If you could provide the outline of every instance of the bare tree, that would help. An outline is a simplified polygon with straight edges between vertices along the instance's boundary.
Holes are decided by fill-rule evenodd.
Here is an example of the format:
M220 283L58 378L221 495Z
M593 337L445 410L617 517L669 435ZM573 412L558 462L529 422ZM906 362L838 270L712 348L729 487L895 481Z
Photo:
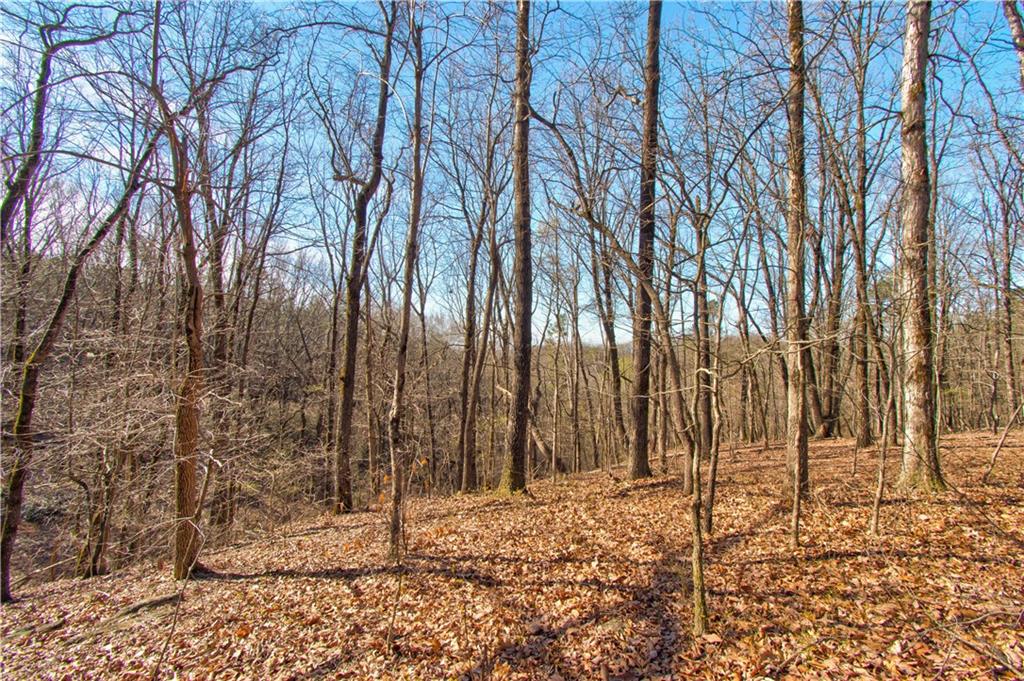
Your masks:
M37 30L43 50L40 59L33 100L30 136L27 147L20 156L20 163L12 178L6 182L6 191L0 207L0 242L6 243L18 208L24 198L43 159L47 116L47 108L52 87L51 81L54 59L63 51L102 43L124 33L122 25L130 20L132 13L123 9L116 9L110 27L102 26L103 18L99 12L90 13L91 7L79 5L68 5L56 10L57 16L38 24ZM88 15L78 24L79 14ZM61 39L61 35L74 36Z
M791 536L794 546L799 543L800 498L809 493L805 369L806 320L804 314L804 261L806 210L806 194L804 132L804 108L805 74L803 5L801 0L787 0L790 89L787 94L787 116L789 127L787 150L789 194L786 216L787 230L786 273L786 324L788 380L787 391L787 487L792 495L793 505Z
M927 71L931 3L927 0L910 0L907 5L901 90L901 171L903 195L901 204L902 258L900 265L900 299L905 308L902 347L904 410L901 485L909 489L940 490L945 486L940 469L935 432L933 388L933 354L930 299L928 285L928 246L933 233L929 221L929 179L926 134L925 76Z
M418 18L415 0L410 0L408 7L409 40L413 72L413 109L410 136L412 153L410 214L405 246L402 291L393 392L388 421L388 430L392 471L392 491L389 554L392 560L399 560L403 527L403 497L408 456L402 432L402 419L404 406L407 363L414 278L417 269L425 174L423 127L423 89L425 72L431 60L424 59L423 44L423 26Z
M155 133L135 163L124 191L116 206L100 223L86 244L77 253L65 277L60 297L41 338L27 358L22 368L17 410L12 431L15 446L8 463L4 484L2 533L0 540L2 549L0 571L0 600L6 602L12 600L10 577L11 557L22 513L25 482L32 459L33 445L32 419L36 404L39 375L61 332L68 309L74 297L80 274L86 262L111 230L128 211L132 200L143 184L144 173L161 135Z
M351 253L345 287L346 293L343 354L340 378L341 394L334 471L334 495L335 513L351 511L353 506L350 463L351 453L351 434L353 421L359 317L363 282L368 259L373 251L367 249L368 213L370 203L377 191L383 175L384 141L387 124L388 105L391 95L390 77L395 26L397 19L397 0L392 0L387 7L382 7L384 25L383 42L379 62L378 91L375 120L370 147L370 167L368 176L361 178L353 174L351 168L335 167L336 179L355 183L358 187L353 213L354 222ZM334 127L328 121L330 114L324 110L323 119L328 128L337 156L341 156Z
M646 52L644 74L643 126L640 171L639 215L637 247L637 261L639 268L633 313L633 332L634 336L633 361L634 381L632 401L633 433L630 467L630 478L637 479L650 476L648 429L650 402L652 288L653 280L655 225L655 198L657 155L658 101L660 78L660 26L662 5L660 0L651 0L648 12Z
M529 443L529 416L532 324L532 270L529 151L530 93L532 74L530 56L530 0L517 0L516 65L513 122L513 171L515 251L514 278L515 315L513 329L513 362L514 366L508 447L502 472L501 487L505 492L516 492L526 489L526 462Z

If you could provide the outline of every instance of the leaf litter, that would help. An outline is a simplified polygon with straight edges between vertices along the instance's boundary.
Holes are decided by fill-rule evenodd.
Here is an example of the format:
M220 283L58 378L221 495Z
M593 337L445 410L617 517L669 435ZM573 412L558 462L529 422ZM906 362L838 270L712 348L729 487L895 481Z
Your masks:
M801 547L793 551L788 542L789 511L779 500L783 469L781 449L722 449L714 526L705 548L710 633L695 640L690 631L690 535L688 503L675 472L631 483L602 471L532 484L530 496L475 495L413 500L408 509L407 553L400 567L386 561L386 519L380 511L322 517L285 525L265 540L203 556L213 575L183 583L171 580L169 565L142 565L90 580L61 580L30 587L2 611L0 672L4 679L151 678L158 664L161 679L305 679L310 678L478 679L875 678L944 679L1019 678L1024 658L1024 436L1009 438L987 486L980 482L996 437L977 433L944 437L941 456L952 491L912 500L887 488L879 538L867 534L876 471L873 450L860 452L856 474L852 442L841 440L814 442L811 453L812 499L805 506ZM180 592L181 599L152 600ZM155 607L132 608L151 599ZM886 479L898 474L895 461Z

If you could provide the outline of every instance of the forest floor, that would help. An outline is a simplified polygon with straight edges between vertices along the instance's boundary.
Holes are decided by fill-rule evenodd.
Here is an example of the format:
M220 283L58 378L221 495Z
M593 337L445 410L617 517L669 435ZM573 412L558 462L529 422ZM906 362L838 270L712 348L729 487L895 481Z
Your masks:
M216 575L182 584L171 581L169 565L146 565L92 580L62 580L28 588L2 611L0 674L4 679L151 678L158 664L161 678L416 678L619 679L662 678L1022 678L1024 671L1024 433L1011 433L987 486L980 479L998 438L978 433L943 438L942 461L953 490L934 497L910 500L887 489L879 538L867 534L876 470L874 450L861 451L855 473L850 441L814 442L811 451L812 500L805 505L801 549L788 547L789 510L779 504L782 450L723 449L713 533L705 549L711 633L695 640L690 631L690 524L679 476L667 474L632 484L598 472L531 485L532 497L475 496L416 500L409 509L409 552L401 569L385 560L386 526L381 512L365 512L289 525L265 541L208 554L202 560ZM184 592L179 600L139 607L147 599Z

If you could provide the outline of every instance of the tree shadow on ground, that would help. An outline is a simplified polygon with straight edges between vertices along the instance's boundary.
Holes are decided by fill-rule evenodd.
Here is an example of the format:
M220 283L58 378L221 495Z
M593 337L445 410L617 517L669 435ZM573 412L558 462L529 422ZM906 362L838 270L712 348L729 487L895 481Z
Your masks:
M388 575L397 576L401 574L410 575L427 575L458 578L489 588L500 586L501 582L493 576L463 564L457 569L450 567L434 567L419 565L377 565L347 568L334 568L318 570L276 569L246 573L210 570L194 575L194 579L206 581L236 581L257 580L267 578L337 580L354 580L362 577Z
M622 585L593 580L561 580L567 583L621 591L629 598L611 607L597 607L552 626L544 613L532 610L524 613L521 621L528 634L524 641L506 645L492 653L487 653L470 672L470 678L487 678L499 662L507 663L515 672L557 674L564 679L592 679L598 671L601 678L626 681L670 674L673 659L681 643L677 616L672 606L689 587L684 583L682 563L676 553L665 553L655 564L654 574L649 585ZM615 629L626 621L638 623L635 635L619 640L619 661L627 661L621 669L602 664L599 669L579 669L575 660L566 659L559 642L576 630L591 627L605 626ZM557 585L560 580L539 580L526 586ZM608 665L614 665L614 658L609 658Z
M422 552L410 552L406 555L409 560L418 561L435 562L450 567L467 564L483 563L498 564L521 564L525 561L521 556L497 554L434 554ZM589 555L575 556L565 555L548 558L534 559L528 560L528 566L547 567L556 565L579 564L585 564L593 562L593 557ZM623 559L615 560L602 556L601 563L610 565L621 564L627 564L633 566L653 566L657 564L657 560L645 561L627 560Z
M622 481L620 488L608 493L606 497L615 499L630 498L641 498L666 489L678 489L682 498L683 479L675 475L669 475L653 479L634 481Z
M909 559L936 560L956 560L986 564L1000 564L1014 566L1024 565L1024 559L1015 559L1008 557L954 552L930 553L926 551L918 552L886 548L888 549L865 549L854 551L828 549L812 554L783 555L737 561L736 565L755 565L849 560L859 558L873 558L886 561L894 559L909 560Z

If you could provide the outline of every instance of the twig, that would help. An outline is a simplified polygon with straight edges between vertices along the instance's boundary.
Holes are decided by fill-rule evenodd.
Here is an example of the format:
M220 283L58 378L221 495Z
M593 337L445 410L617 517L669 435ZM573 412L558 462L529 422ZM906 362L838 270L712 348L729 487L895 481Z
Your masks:
M983 475L981 480L982 484L987 484L988 477L992 472L996 463L997 457L1003 446L1011 428L1024 408L1024 402L1022 402L1012 416L1008 421L994 450L987 468Z
M834 637L828 636L821 636L810 643L798 649L779 665L775 669L776 674L780 675L800 656L809 649L827 640L830 640Z
M1024 677L1024 670L1014 665L999 651L988 646L983 646L968 639L945 627L939 627L957 641L978 653L994 661L1004 668L1009 670L1019 678Z
M180 609L185 590L190 580L186 578L176 595L178 596L174 611L170 630L164 641L160 656L157 661L150 678L154 681L158 678L160 669L166 657L170 643L173 638L179 618Z

